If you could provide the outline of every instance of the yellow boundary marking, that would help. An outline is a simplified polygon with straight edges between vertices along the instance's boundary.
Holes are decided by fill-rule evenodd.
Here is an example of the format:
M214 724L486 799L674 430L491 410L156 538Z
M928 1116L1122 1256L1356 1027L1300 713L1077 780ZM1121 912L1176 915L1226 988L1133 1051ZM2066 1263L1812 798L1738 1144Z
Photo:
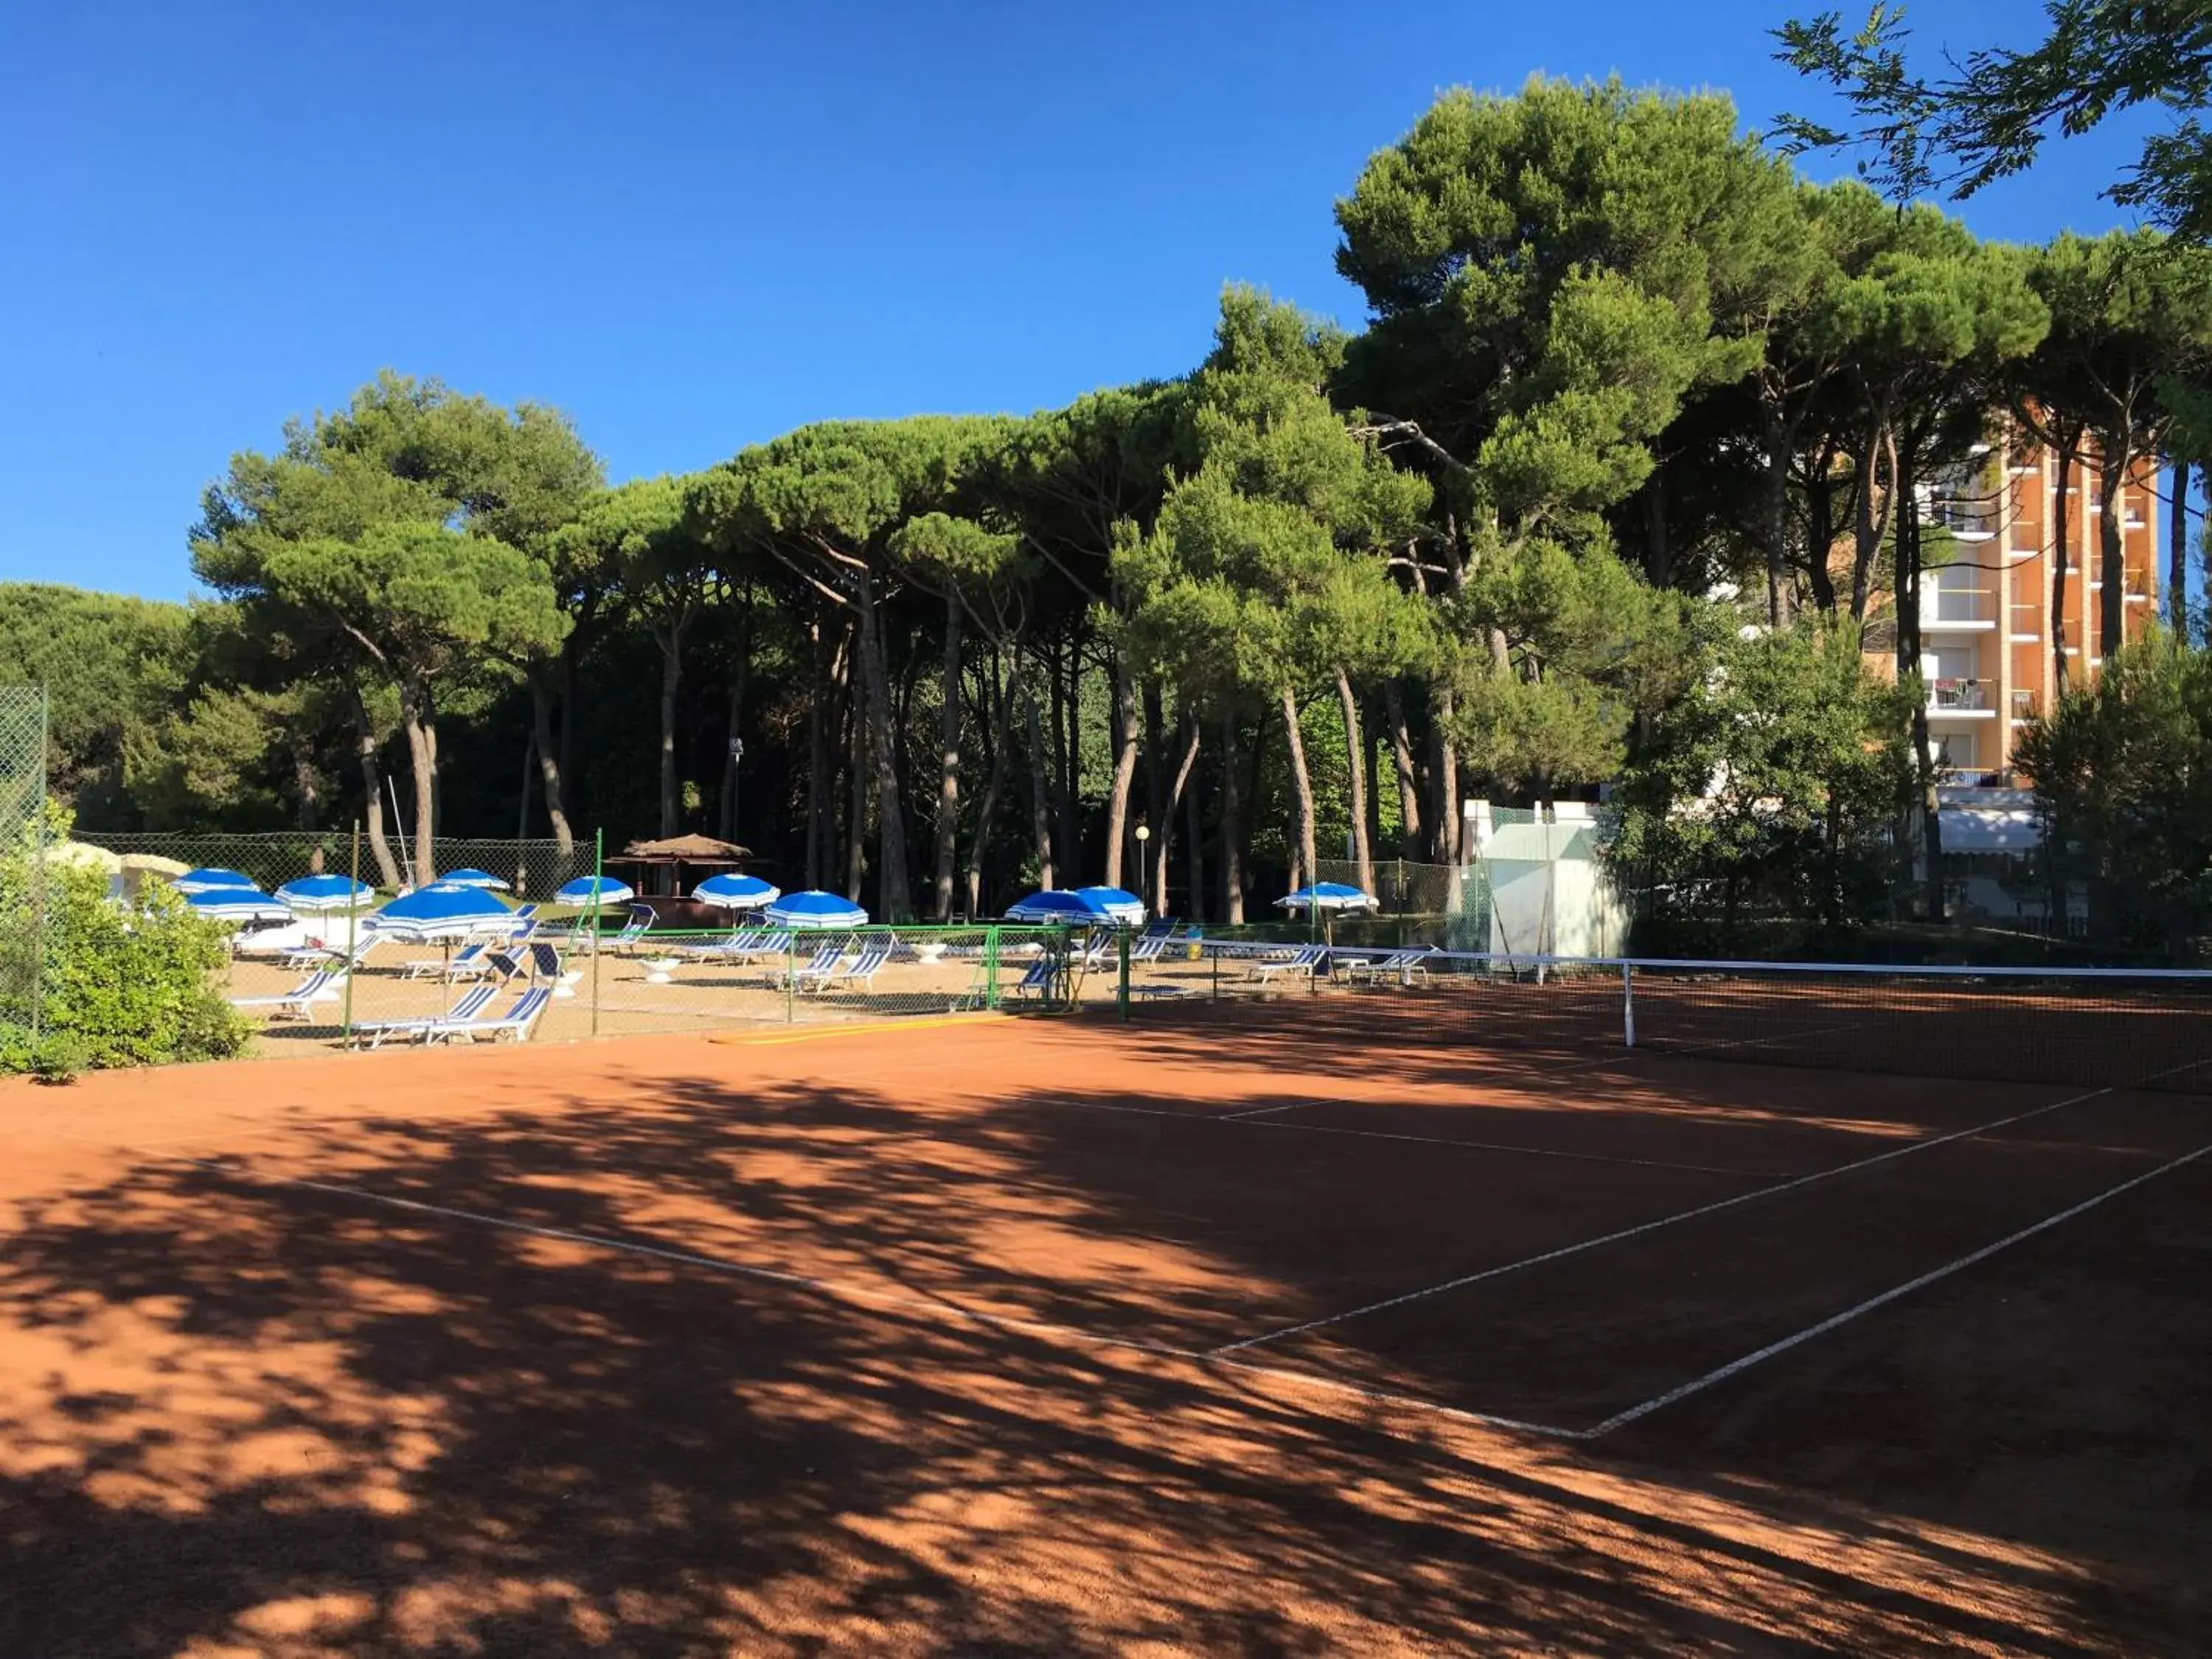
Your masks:
M711 1035L708 1041L725 1046L776 1046L847 1036L981 1024L998 1018L987 1010L969 1013L825 1025L794 1031L766 1035L729 1033Z

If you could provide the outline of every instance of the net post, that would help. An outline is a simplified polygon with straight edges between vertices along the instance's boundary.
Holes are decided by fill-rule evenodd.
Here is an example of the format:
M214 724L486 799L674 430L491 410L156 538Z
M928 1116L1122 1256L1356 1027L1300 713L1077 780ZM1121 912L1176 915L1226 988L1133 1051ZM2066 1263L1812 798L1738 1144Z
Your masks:
M342 1046L350 1048L353 1034L353 1004L355 963L357 944L361 829L357 819L353 826L349 875L356 890L349 895L347 945L348 969L343 986L343 994Z
M1131 1007L1131 972L1129 930L1124 927L1116 932L1118 967L1117 999L1120 1021L1125 1024L1129 1021Z
M787 1024L796 1024L796 975L798 965L798 934L794 931L787 947L785 984Z
M987 927L983 960L983 969L985 979L984 1007L996 1012L1001 1006L999 972L1001 939L1000 926L994 922Z
M1623 998L1624 1047L1632 1049L1636 1047L1633 971L1633 963L1625 960L1622 963Z
M601 936L600 916L603 881L604 828L594 831L593 878L591 897L592 980L590 1023L590 1034L595 1038L599 1033Z

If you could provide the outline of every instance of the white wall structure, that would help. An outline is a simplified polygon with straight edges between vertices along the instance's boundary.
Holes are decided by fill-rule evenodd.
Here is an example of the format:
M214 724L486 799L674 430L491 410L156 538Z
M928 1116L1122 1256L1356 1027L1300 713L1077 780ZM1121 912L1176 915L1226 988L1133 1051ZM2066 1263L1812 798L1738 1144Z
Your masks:
M1475 802L1474 855L1487 876L1491 896L1490 951L1508 956L1606 956L1621 953L1628 943L1629 910L1598 854L1595 817L1590 805L1580 802L1540 803L1534 811L1492 807L1488 802Z

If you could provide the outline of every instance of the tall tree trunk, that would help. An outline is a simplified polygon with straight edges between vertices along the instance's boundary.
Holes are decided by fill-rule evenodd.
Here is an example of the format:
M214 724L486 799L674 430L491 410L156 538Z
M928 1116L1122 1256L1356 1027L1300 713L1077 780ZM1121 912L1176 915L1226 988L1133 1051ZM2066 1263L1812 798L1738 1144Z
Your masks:
M1239 846L1240 867L1249 880L1253 861L1253 848L1262 799L1262 785L1268 738L1267 726L1273 710L1264 702L1255 712L1253 736L1246 754L1242 787L1245 809L1241 817Z
M866 690L860 677L851 677L847 703L847 763L848 769L848 799L844 854L846 896L855 904L860 902L866 864L866 842L871 793L869 781L872 775L866 726Z
M1122 887L1124 857L1128 829L1128 804L1135 775L1139 738L1135 685L1122 658L1117 652L1113 655L1110 675L1114 765L1110 785L1105 831L1104 885Z
M1419 782L1416 773L1401 678L1394 676L1385 683L1384 691L1393 760L1401 811L1401 857L1417 862L1421 857L1421 821Z
M1383 798L1382 763L1382 739L1377 727L1367 726L1365 732L1365 750L1361 760L1367 805L1366 827L1370 861L1382 842L1382 833L1381 801Z
M1438 687L1432 695L1435 706L1433 775L1437 793L1432 835L1433 861L1446 865L1457 864L1460 852L1458 762L1455 745L1448 732L1456 707L1454 695L1449 687Z
M982 868L989 848L992 827L1008 768L1012 741L1011 693L1000 682L998 653L994 647L983 672L984 711L993 732L991 764L983 793L979 803L965 872L967 913L971 919L982 915L981 891Z
M537 741L534 729L526 738L521 785L519 795L517 842L521 842L529 839L530 796L537 758Z
M1832 459L1832 448L1824 447L1813 479L1807 488L1808 526L1806 552L1807 579L1817 608L1824 617L1833 617L1837 605L1837 594L1829 561L1836 535L1832 507L1833 491L1827 469Z
M1765 479L1765 542L1769 624L1778 630L1788 624L1792 609L1787 558L1788 541L1788 485L1792 452L1790 431L1776 410L1765 410L1766 465Z
M1174 777L1156 817L1151 902L1155 916L1170 915L1170 860L1176 811L1182 803L1199 756L1202 729L1194 707L1186 700L1178 714L1177 737L1181 753ZM1196 908L1196 892L1194 887L1194 905ZM1194 857L1194 872L1198 867Z
M725 842L736 840L740 800L738 775L744 693L742 679L733 682L731 689L723 757L723 775L717 794L717 836Z
M1293 873L1293 891L1298 884L1310 884L1317 878L1317 828L1315 799L1304 745L1299 710L1296 696L1291 687L1284 686L1279 691L1279 702L1285 723L1285 737L1295 811L1296 842L1303 871L1303 884L1297 872Z
M2124 441L2109 437L2100 441L2100 562L2103 601L2100 612L2100 654L2108 660L2118 652L2125 639L2125 575L2121 496L2125 480L2126 451Z
M414 789L415 824L412 863L412 876L417 886L429 884L435 878L436 864L434 842L434 793L437 757L435 726L431 711L428 687L420 681L402 680L400 690L402 722L410 753Z
M680 688L683 629L672 618L665 624L654 626L653 632L664 656L659 707L659 834L665 838L678 834L679 806L677 783L676 730L678 704Z
M882 919L891 923L910 920L912 902L900 788L891 721L892 703L879 615L872 577L863 571L852 585L859 613L860 666L867 740L872 758L878 831L878 888Z
M1162 744L1164 735L1164 712L1161 688L1157 679L1146 678L1142 687L1143 762L1146 790L1145 823L1150 828L1154 841L1164 846L1173 829L1165 817L1172 810L1166 801ZM1139 870L1145 879L1144 891L1149 891L1152 885L1148 871Z
M824 706L833 694L818 610L808 622L809 667L806 732L808 760L806 781L805 885L811 890L820 888L828 837L826 822L830 809L830 773Z
M313 739L304 721L297 721L290 729L289 745L295 797L297 826L303 831L312 833L319 830L320 783L315 763Z
M752 658L751 643L752 592L750 581L744 583L737 637L737 651L731 690L723 784L720 794L719 828L721 839L734 842L738 832L740 818L740 793L739 774L744 703L749 694Z
M894 704L894 717L890 727L893 763L902 815L904 805L914 794L905 735L913 731L912 711L914 696L922 667L921 653L909 649L902 653L892 650L893 641L886 637L884 659L887 666L896 654L902 664ZM878 609L879 625L884 614Z
M1039 886L1048 890L1054 885L1055 871L1053 817L1050 808L1051 757L1044 742L1039 707L1034 693L1024 686L1022 690L1030 762L1033 845L1037 861Z
M1072 638L1067 641L1063 680L1058 655L1054 658L1054 733L1057 763L1054 781L1055 817L1061 873L1067 878L1078 877L1083 862L1082 826L1079 821L1080 641Z
M1192 921L1203 921L1206 915L1204 830L1200 791L1195 787L1187 787L1183 798L1186 823L1185 836L1190 873L1187 884L1189 897ZM1202 725L1202 720L1194 706L1191 715L1194 723Z
M1367 745L1363 736L1358 700L1344 668L1339 665L1334 672L1346 737L1354 859L1358 868L1358 883L1362 891L1372 894L1375 890L1372 850L1369 832L1367 784L1365 764Z
M532 698L533 745L544 805L558 851L564 856L574 850L574 834L565 810L562 766L556 750L553 730L554 688L547 681L547 668L534 664L526 673Z
M940 924L950 920L954 901L958 811L962 703L962 606L957 593L946 599L941 679L939 781L935 829L935 870L934 916Z
M356 760L362 777L365 796L364 827L382 887L396 890L404 884L398 865L386 838L383 819L383 781L379 758L380 739L367 711L365 701L356 686L347 685L346 693L355 714Z
M1855 538L1851 611L1854 621L1864 619L1871 590L1871 579L1891 511L1896 501L1894 456L1886 421L1870 426L1854 459L1857 472L1854 490ZM1890 459L1892 487L1879 514L1875 508L1878 464L1887 452Z
M2056 695L2063 697L2069 688L2065 601L2070 548L2068 494L2073 463L2073 447L2069 442L2056 446L2051 572L2051 628ZM2055 709L2043 711L2046 716L2055 714Z
M1233 694L1224 697L1222 720L1222 886L1224 918L1230 925L1241 925L1244 922L1243 871L1239 799L1237 701Z
M1645 566L1647 579L1654 588L1664 589L1671 582L1671 558L1662 471L1656 468L1641 491L1645 536Z
M2188 569L2187 505L2192 467L2189 459L2176 456L2172 468L2172 498L2169 520L2169 622L2176 641L2185 643L2190 635L2186 592Z

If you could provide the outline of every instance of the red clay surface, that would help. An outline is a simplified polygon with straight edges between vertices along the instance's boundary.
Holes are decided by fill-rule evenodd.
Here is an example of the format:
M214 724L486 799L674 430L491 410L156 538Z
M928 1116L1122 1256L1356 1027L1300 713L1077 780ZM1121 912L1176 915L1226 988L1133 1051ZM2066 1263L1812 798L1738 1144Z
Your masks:
M1845 1076L1685 1060L1486 1054L1449 1031L1354 1054L1358 1007L1328 1000L1139 1025L1004 1019L453 1054L332 1056L0 1089L0 1654L1762 1652L2203 1652L2212 1555L2212 1158L2175 1168L2081 1216L1594 1440L1571 1436L2212 1141L2212 1113L2187 1097ZM1465 1413L1558 1426L1569 1438L1494 1426Z

